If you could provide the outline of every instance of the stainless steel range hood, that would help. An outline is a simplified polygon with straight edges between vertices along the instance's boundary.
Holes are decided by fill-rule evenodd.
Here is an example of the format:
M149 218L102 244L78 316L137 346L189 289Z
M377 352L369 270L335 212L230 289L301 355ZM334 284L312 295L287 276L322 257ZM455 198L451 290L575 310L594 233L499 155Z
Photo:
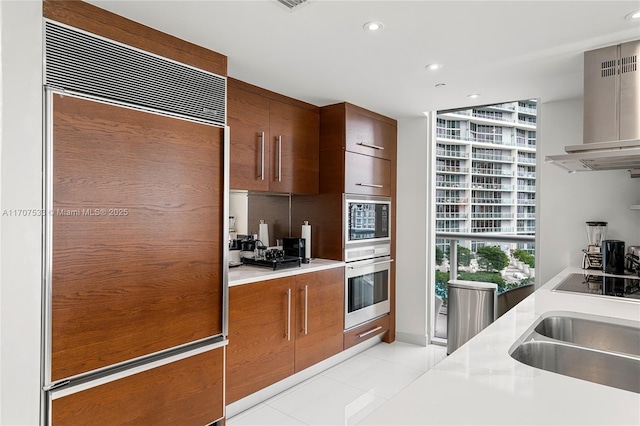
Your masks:
M637 40L584 53L584 118L583 123L584 144L565 147L566 155L546 156L545 161L555 164L571 172L606 170L630 170L632 177L640 176L640 70L638 70L638 58L640 54L640 40Z

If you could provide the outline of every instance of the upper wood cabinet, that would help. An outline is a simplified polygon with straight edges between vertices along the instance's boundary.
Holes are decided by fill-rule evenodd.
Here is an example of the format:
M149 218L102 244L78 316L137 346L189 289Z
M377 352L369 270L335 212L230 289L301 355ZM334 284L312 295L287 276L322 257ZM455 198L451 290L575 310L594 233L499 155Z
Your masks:
M391 196L395 194L395 171L397 135L397 125L395 120L347 103L341 103L320 108L320 193L352 193L370 195Z
M392 193L391 166L392 161L346 151L345 156L345 181L344 192L358 194L384 196L390 197Z
M230 186L234 189L244 189L262 191L269 191L270 173L270 126L269 99L261 95L244 90L236 85L229 78L228 83L227 110L227 122L230 128Z
M319 180L319 113L317 107L229 78L228 83L227 120L230 127L231 150L230 155L230 188L237 189L305 194L318 194Z
M396 140L397 129L395 124L370 112L349 104L345 104L346 126L346 150L352 152L385 159L390 160L395 160Z

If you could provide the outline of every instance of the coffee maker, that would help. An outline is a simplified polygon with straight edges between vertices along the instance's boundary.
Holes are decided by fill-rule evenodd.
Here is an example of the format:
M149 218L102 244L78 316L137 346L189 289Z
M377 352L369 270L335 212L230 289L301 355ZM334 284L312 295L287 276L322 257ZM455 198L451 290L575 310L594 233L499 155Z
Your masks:
M587 249L583 249L583 260L582 269L594 269L603 270L603 257L602 242L605 240L607 227L608 223L600 221L588 221L586 224L586 228L588 241L588 245Z

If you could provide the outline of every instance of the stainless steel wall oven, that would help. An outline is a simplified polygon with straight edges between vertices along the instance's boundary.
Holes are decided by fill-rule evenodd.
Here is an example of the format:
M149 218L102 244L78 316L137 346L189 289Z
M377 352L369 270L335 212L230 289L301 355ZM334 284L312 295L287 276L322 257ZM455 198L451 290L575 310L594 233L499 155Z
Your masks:
M390 265L392 261L389 255L370 259L362 260L348 263L345 272L345 329L349 329L368 321L386 314L390 311L389 289L390 281Z
M345 260L346 264L345 273L345 329L347 330L384 315L390 312L390 287L391 253L391 199L387 197L380 197L345 194Z

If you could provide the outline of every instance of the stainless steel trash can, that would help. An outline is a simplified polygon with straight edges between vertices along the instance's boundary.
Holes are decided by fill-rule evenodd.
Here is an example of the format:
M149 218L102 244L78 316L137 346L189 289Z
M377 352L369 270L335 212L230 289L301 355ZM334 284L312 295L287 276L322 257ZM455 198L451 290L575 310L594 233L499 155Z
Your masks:
M449 280L448 285L447 343L447 354L450 354L494 321L496 317L497 299L497 285L493 283L459 280Z

